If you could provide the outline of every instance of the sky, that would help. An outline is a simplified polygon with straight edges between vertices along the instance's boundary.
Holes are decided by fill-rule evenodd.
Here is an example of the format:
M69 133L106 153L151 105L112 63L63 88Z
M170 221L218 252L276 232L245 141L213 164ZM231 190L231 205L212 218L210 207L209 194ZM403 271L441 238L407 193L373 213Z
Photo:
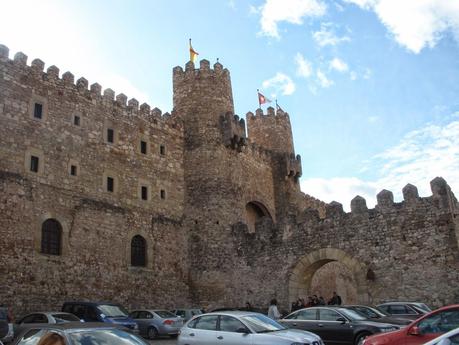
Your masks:
M421 196L431 195L429 182L438 175L444 177L454 191L459 194L459 0L214 0L176 1L172 0L52 1L1 0L0 43L10 47L10 57L20 50L29 56L29 62L40 57L48 66L57 65L62 73L70 70L77 79L82 76L116 92L160 108L164 113L172 109L172 67L184 64L189 60L188 39L192 37L194 49L212 64L218 59L231 73L236 114L242 116L258 107L257 88L272 100L277 99L280 106L290 114L296 154L302 155L303 174L300 185L304 192L326 202L338 201L349 211L350 200L357 195L364 197L369 207L374 207L377 193L383 189L392 190L396 201L402 201L401 190L408 182L418 187Z

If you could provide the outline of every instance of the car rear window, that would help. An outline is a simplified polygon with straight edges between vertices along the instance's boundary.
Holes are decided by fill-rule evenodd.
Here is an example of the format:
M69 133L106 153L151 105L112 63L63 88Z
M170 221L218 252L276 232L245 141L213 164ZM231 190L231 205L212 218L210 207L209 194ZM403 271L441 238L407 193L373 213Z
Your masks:
M162 310L158 311L154 311L159 317L164 318L174 318L178 316L168 311Z

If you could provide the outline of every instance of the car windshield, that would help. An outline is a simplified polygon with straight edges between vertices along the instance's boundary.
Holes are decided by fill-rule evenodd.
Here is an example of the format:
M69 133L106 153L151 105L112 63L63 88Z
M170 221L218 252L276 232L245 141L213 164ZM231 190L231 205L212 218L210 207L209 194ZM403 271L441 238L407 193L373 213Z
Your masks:
M339 308L339 312L340 312L348 318L353 321L363 320L367 319L365 317L356 312L352 310L343 308Z
M149 345L145 341L133 335L123 331L115 329L94 329L92 330L81 330L69 332L69 337L72 345L108 345L106 344L115 345Z
M363 316L370 318L378 318L386 316L386 315L379 310L369 307L365 307L361 306L363 307L355 307L349 308L352 310L362 315Z
M248 325L257 333L261 333L272 332L287 329L275 321L268 317L260 314L253 314L251 315L242 316L241 319Z
M56 321L56 323L62 323L67 322L80 321L80 319L74 315L72 314L60 313L58 314L52 314L52 316Z
M159 317L164 318L175 318L178 316L168 311L162 310L158 310L153 312L159 316Z
M128 316L128 312L122 307L117 305L99 305L98 308L102 314L106 317L126 317Z

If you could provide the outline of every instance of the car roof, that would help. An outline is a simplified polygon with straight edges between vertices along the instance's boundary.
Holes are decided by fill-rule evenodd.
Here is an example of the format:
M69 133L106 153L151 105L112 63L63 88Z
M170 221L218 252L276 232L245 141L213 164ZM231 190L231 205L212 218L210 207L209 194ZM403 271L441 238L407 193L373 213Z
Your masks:
M255 312L245 311L235 310L233 311L229 310L225 311L221 310L223 311L208 312L210 313L201 314L198 316L209 315L223 315L239 317L243 316L252 315L263 315L263 314Z
M393 301L391 302L387 302L379 304L378 306L385 305L402 304L415 304L413 305L420 304L426 304L422 302L415 302L399 301Z
M119 325L101 322L84 322L86 323L78 322L66 322L68 323L54 324L28 324L23 326L29 329L36 328L45 329L55 329L64 331L70 329L92 329L90 328L99 329L112 329L119 328Z

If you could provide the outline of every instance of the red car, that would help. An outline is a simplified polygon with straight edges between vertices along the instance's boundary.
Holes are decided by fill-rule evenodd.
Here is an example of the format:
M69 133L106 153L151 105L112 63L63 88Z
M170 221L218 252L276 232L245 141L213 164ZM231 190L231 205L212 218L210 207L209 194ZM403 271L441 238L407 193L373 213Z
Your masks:
M387 333L382 333L368 337L364 341L364 345L421 345L435 338L440 335L458 327L459 327L459 304L446 306L424 315L406 327L399 330Z

